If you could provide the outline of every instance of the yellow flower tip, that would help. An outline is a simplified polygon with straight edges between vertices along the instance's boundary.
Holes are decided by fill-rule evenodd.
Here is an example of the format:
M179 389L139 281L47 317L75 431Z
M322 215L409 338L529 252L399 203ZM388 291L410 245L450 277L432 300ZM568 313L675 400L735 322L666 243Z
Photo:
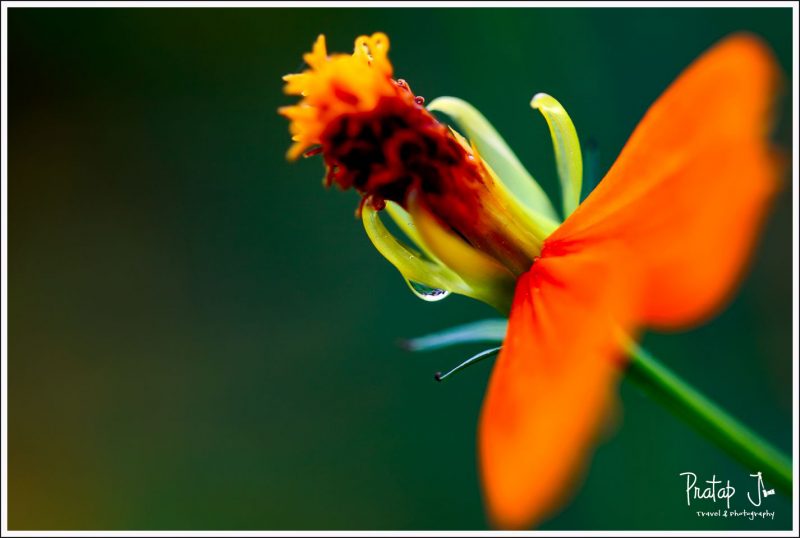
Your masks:
M303 153L306 148L305 144L301 142L296 142L287 150L286 157L288 161L294 161L298 159Z
M322 33L317 38L312 48L312 51L303 55L304 61L313 69L319 69L326 62L328 58L325 37Z
M369 36L362 35L356 38L353 56L366 61L376 69L390 76L392 73L392 66L387 57L389 49L389 39L387 35L381 32L377 32Z
M309 77L305 74L287 74L281 78L287 83L284 86L284 93L291 95L305 95L307 90Z
M285 82L284 93L291 95L300 95L302 99L296 108L304 109L304 113L295 113L292 108L284 107L278 111L292 121L290 129L293 134L301 133L306 145L301 150L290 150L290 155L319 143L326 128L343 115L370 110L376 106L381 97L394 96L403 91L391 80L393 69L388 57L389 40L385 33L378 32L368 36L359 36L355 41L353 54L328 54L324 34L318 37L309 52L302 56L308 68L301 73L287 74L282 78Z

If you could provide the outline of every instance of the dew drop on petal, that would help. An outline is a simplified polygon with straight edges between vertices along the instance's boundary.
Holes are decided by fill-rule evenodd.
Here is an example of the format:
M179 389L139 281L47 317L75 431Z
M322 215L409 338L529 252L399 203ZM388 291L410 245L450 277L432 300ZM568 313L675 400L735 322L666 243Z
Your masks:
M443 289L430 287L407 279L406 282L413 293L419 298L428 302L434 302L442 300L449 296L452 293Z

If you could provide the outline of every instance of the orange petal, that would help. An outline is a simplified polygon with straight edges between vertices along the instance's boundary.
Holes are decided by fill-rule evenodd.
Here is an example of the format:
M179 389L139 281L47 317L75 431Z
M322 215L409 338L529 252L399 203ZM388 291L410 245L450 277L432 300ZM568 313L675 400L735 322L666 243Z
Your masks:
M602 249L589 249L564 255L545 253L518 281L504 346L495 365L482 412L479 433L479 449L485 500L492 520L500 528L524 528L547 516L563 502L575 477L581 469L606 416L619 372L620 345L616 337L618 328L627 328L626 321L635 287L626 266L617 267L612 254L618 250L609 243Z
M779 80L779 70L768 48L754 36L734 35L714 47L688 68L650 108L604 180L547 242L578 247L611 237L622 240L646 270L641 322L661 328L673 328L698 323L715 312L730 295L741 276L772 197L778 186L781 162L767 141L772 102Z

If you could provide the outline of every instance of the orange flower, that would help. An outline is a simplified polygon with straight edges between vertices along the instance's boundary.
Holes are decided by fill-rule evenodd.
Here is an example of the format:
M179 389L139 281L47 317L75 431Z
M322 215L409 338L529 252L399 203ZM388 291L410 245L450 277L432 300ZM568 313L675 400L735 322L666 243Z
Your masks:
M741 277L770 200L777 188L781 161L767 142L770 114L779 72L769 50L753 36L737 35L724 40L691 65L649 110L609 172L587 199L575 209L580 188L580 152L571 122L553 98L533 100L551 125L565 192L565 219L562 224L537 188L520 197L518 161L484 119L472 111L473 147L436 120L403 82L393 80L386 35L358 38L354 55L328 56L321 36L306 59L310 70L287 78L287 92L304 96L300 104L280 111L291 119L295 143L288 155L294 159L311 146L319 145L328 168L328 182L357 190L367 202L362 217L373 242L408 280L478 298L506 311L514 287L506 338L489 385L479 427L480 466L486 504L493 522L502 527L526 527L549 515L563 503L584 468L600 426L608 412L625 361L622 340L645 327L672 329L699 323L723 306ZM382 227L376 213L389 203L389 211L419 250L404 245ZM494 140L478 154L476 137Z
M617 323L630 330L644 326L673 329L701 322L723 304L742 274L769 201L777 187L779 161L767 142L768 119L778 73L773 57L761 42L749 36L736 36L723 41L696 61L654 104L638 126L608 174L577 210L547 239L540 259L518 284L509 323L507 340L495 367L480 421L481 467L489 510L502 526L522 526L549 513L562 501L563 485L583 465L598 426L607 411L613 382L621 370L614 365L621 357L612 324Z

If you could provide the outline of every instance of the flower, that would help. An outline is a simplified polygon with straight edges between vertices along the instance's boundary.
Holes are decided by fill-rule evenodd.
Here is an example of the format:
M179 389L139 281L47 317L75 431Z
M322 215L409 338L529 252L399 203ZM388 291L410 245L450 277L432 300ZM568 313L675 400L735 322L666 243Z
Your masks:
M324 37L320 35L311 52L304 57L310 68L302 74L286 75L286 93L302 95L300 104L281 108L279 112L290 119L294 143L286 156L293 160L311 148L311 154L321 151L327 168L325 183L345 189L353 188L361 194L364 223L375 244L412 282L462 293L507 309L516 278L528 270L541 249L544 239L557 225L551 218L530 212L516 200L466 141L437 120L423 105L424 99L414 95L406 81L392 79L392 67L387 58L389 39L382 33L357 38L353 55L327 55ZM396 244L386 234L376 213L390 203L389 211L401 224L413 222L418 246L425 251L427 259Z
M361 216L375 246L409 281L474 297L511 314L504 344L493 370L480 419L478 441L484 498L491 518L498 527L517 528L532 525L561 507L584 469L599 431L613 402L614 389L625 365L625 342L643 328L676 329L702 322L721 308L742 276L784 163L768 141L772 105L780 73L768 48L755 37L742 34L728 37L696 60L650 108L605 177L584 201L578 205L582 171L579 142L570 118L555 99L540 93L531 104L542 112L551 129L563 192L565 221L561 222L549 201L488 122L465 102L450 98L434 101L428 108L449 114L471 139L471 144L437 120L402 80L395 80L387 55L390 40L383 34L358 37L353 55L328 55L321 36L305 59L310 69L287 77L286 93L302 95L300 104L280 109L290 120L294 143L288 154L291 159L318 145L328 169L326 183L354 189L362 195ZM412 248L390 234L378 217L383 207L419 249Z

